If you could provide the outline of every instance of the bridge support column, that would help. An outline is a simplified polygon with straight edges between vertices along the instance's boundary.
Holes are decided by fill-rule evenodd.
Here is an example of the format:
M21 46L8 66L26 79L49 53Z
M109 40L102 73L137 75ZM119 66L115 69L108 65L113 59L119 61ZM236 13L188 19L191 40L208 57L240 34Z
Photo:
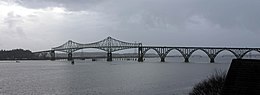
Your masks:
M51 59L53 62L55 59L55 51L53 50L50 51Z
M107 54L107 61L112 61L112 54L113 53L109 52Z
M68 54L68 61L69 61L73 60L72 56L72 52L71 52L69 53Z
M143 51L142 47L139 47L138 50L138 62L143 62Z
M188 63L189 62L189 58L187 57L186 57L184 62Z
M242 57L240 56L238 56L237 59L242 59Z
M210 58L210 63L214 63L215 62L214 58Z
M165 62L165 57L161 57L161 62Z
M144 62L143 57L139 57L138 60L138 62L143 62L143 60Z

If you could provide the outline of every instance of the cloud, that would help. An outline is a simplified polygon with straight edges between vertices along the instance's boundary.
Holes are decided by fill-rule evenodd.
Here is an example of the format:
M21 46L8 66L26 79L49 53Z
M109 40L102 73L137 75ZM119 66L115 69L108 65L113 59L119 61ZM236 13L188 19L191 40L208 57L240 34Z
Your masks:
M260 21L259 17L260 1L258 0L252 0L248 1L242 0L216 0L212 1L204 0L127 0L39 0L8 0L9 3L5 3L8 1L0 1L0 9L2 9L0 15L0 29L19 31L20 35L26 35L27 38L21 39L19 40L27 44L28 49L30 43L40 43L40 45L31 47L35 50L41 50L59 45L68 40L73 40L82 43L94 42L110 36L127 41L132 42L136 41L151 45L192 46L259 46L260 42L254 41L258 38L260 27L259 29ZM9 47L15 47L15 43L13 45ZM11 40L15 38L7 38ZM3 21L2 18L6 18Z
M25 37L25 34L22 27L19 25L23 24L23 18L19 15L13 13L15 12L10 12L8 13L6 18L4 18L4 24L7 24L8 28L8 30L4 31L6 33L10 35L10 36L14 36L18 35L20 37Z
M243 30L245 29L250 31L257 32L260 30L260 29L258 26L260 23L260 19L258 19L256 18L260 16L260 12L258 10L260 7L260 1L258 0L252 0L248 1L244 0L214 0L216 1L201 0L200 2L196 2L194 8L194 12L198 14L204 15L205 18L216 24L219 24L221 27L226 28L240 28Z
M260 30L258 26L260 23L260 19L256 19L260 16L260 12L258 10L260 7L260 0L252 0L248 1L242 0L216 0L212 1L204 0L198 0L194 1L188 0L75 0L77 1L71 0L40 0L42 1L36 0L15 0L20 4L27 7L32 8L62 7L63 7L70 11L96 11L104 13L111 18L116 19L117 22L122 23L134 23L128 21L138 16L142 19L137 23L151 27L160 27L164 28L168 26L172 26L183 27L185 21L191 17L197 15L201 15L210 21L221 26L223 28L229 29L234 28L241 28L242 30L246 30L256 32Z
M12 12L10 12L6 15L8 16L4 19L4 22L9 26L7 27L11 28L15 27L18 23L22 23L23 22L20 15L16 15Z
M105 0L15 0L16 3L20 3L19 4L28 8L39 8L56 7L64 7L71 11L78 11L85 10L91 7L93 7L97 4L102 2L103 1Z

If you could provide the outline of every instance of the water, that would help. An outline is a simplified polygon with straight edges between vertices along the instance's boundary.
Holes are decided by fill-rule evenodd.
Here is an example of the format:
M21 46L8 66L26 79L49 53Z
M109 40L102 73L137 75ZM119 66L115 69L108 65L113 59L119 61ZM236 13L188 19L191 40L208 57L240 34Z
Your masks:
M212 64L205 62L192 63L174 62L171 59L173 58L167 58L165 63L159 62L159 59L153 60L148 59L144 62L140 63L133 61L112 61L114 62L97 61L93 62L88 60L76 60L75 65L71 65L68 61L22 61L19 63L11 62L13 61L0 62L0 95L187 95L190 90L191 90L193 85L197 83L206 78L216 70L227 70L230 64L226 63L218 63ZM199 62L202 59L198 59Z

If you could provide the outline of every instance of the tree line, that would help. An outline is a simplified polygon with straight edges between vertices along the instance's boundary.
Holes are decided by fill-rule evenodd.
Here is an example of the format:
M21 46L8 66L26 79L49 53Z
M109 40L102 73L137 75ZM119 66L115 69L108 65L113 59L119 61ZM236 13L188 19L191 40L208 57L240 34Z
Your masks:
M30 59L34 58L34 57L33 53L29 50L19 49L13 49L11 50L0 50L0 60L7 60L22 59Z

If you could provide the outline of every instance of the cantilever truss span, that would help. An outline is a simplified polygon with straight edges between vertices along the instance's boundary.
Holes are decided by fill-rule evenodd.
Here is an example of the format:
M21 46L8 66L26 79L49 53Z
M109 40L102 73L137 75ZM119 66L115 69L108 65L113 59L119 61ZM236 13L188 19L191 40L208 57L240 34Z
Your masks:
M126 49L133 48L137 48L142 46L142 43L131 43L118 40L111 37L107 37L106 39L96 42L87 44L83 44L75 42L74 42L70 40L64 44L60 46L52 48L52 50L56 51L60 51L70 53L81 49L88 48L95 48L108 52L113 52Z

